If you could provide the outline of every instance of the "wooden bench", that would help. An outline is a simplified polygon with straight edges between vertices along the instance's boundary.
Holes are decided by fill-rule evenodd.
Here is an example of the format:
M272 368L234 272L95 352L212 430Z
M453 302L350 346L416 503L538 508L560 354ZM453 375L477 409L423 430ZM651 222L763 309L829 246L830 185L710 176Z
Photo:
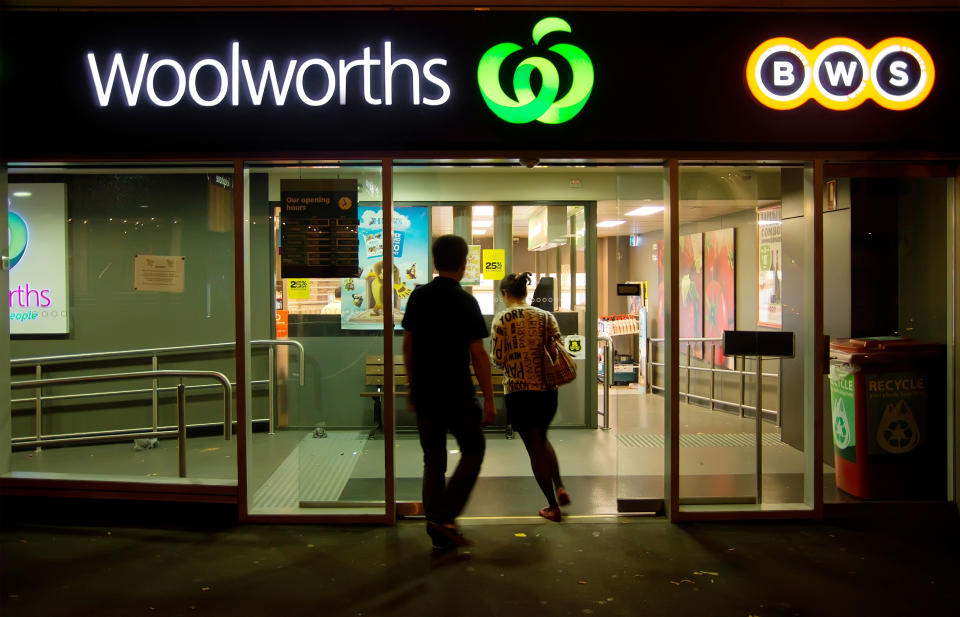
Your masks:
M371 439L379 431L383 431L382 418L382 406L385 369L384 356L381 354L367 356L365 366L365 384L369 389L360 393L360 396L372 398L374 402L374 420L377 426L370 431ZM399 396L406 396L408 383L405 366L402 355L395 355L393 364L394 384L395 393ZM491 365L491 378L494 397L500 397L504 396L503 383L503 369ZM483 396L471 365L471 376L473 383L477 388L478 398ZM506 433L508 438L512 438L512 430L507 424Z

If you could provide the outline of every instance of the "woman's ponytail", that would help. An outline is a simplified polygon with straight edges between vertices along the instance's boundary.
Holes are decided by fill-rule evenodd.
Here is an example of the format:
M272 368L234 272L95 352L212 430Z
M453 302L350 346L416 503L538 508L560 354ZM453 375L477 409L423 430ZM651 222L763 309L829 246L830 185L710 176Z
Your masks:
M527 288L532 279L532 275L529 271L522 273L512 273L506 276L500 283L500 292L506 292L510 297L525 301L527 294Z

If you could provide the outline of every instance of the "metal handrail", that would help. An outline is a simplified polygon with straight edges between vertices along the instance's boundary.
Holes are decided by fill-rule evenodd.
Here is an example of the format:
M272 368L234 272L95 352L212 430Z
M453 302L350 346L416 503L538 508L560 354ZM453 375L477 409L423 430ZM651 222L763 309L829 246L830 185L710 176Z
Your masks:
M682 337L678 339L681 342L722 342L722 337L704 338L706 337ZM653 342L663 342L666 340L664 337L656 338L650 337L646 340Z
M217 343L125 350L44 356L21 358L14 358L10 360L11 366L32 366L53 363L67 363L76 361L117 359L127 357L154 356L176 354L186 352L217 351L235 349L237 343L231 342ZM304 347L299 341L288 339L259 339L250 341L251 346L268 346L287 345L296 347L299 353L300 371L299 385L304 385L303 378Z
M145 394L154 392L153 388L133 388L135 389L109 391L103 392L89 392L51 395L42 395L41 399L44 401L57 401L90 398ZM186 386L186 390L201 390L214 388L218 387L217 384L199 384L197 385ZM35 396L27 396L29 397L13 398L9 399L11 404L27 403L35 400ZM177 386L157 387L157 392L161 393L174 392L177 390ZM267 384L267 380L263 379L249 382L253 385L262 386ZM237 384L231 381L231 387L235 388Z
M35 368L36 381L42 379L43 365L139 357L150 357L153 371L158 371L158 358L163 355L179 355L185 353L223 351L236 349L236 342L224 342L192 345L55 355L10 359L11 366L31 366ZM35 401L35 443L42 442L42 401L105 396L134 395L150 392L152 396L152 424L150 434L164 434L159 426L159 394L172 388L160 388L155 377L151 389L138 389L104 392L82 393L48 396L42 395L42 386L36 386L33 398L11 399L11 403ZM275 365L275 347L281 345L293 346L298 349L299 373L299 385L304 386L304 347L299 341L284 339L257 339L249 342L254 346L268 346L268 379L251 381L251 385L268 385L268 418L270 435L274 433L275 418L274 395ZM185 389L199 389L211 387L210 385L187 386ZM29 439L13 438L14 443L31 443ZM88 435L82 439L94 439L94 435ZM69 437L56 441L69 441ZM108 437L109 430L103 434ZM51 384L55 382L44 381Z
M715 364L713 352L716 344L722 342L722 338L692 337L683 337L678 340L682 343L687 343L687 364L681 364L678 369L686 371L687 379L686 392L679 392L687 403L692 399L708 402L711 409L715 409L715 403L737 407L742 418L745 409L756 410L758 406L744 404L745 375L754 375L776 379L779 388L780 372L772 373L745 370L745 361L741 362L743 369L734 369L718 368ZM740 375L739 383L740 399L739 403L715 398L715 377L716 373ZM710 366L695 366L691 364L691 343L711 343ZM710 397L691 393L690 380L691 374L698 371L710 373ZM666 338L660 338L648 338L647 362L648 368L648 380L650 390L664 390L663 386L653 384L653 366L664 366L665 362L653 362L652 344L665 342ZM776 416L778 425L783 421L779 410L765 409L760 405L760 412L758 416L765 412ZM758 358L758 369L762 364L762 360Z
M80 376L13 381L9 382L11 388L25 388L30 387L39 389L47 385L51 385L132 379L174 377L179 378L177 402L178 416L177 430L179 446L179 477L186 477L186 433L185 410L185 387L182 382L183 378L209 378L220 382L223 389L224 411L224 439L229 440L232 426L231 417L232 388L229 379L222 373L214 371L186 370L154 370L86 376ZM43 436L38 432L38 441Z

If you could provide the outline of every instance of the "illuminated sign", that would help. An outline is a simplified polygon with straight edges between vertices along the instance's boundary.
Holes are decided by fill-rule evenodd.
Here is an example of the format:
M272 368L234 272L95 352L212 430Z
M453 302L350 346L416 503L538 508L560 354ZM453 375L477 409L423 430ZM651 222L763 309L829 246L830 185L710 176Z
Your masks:
M766 106L778 110L794 109L812 98L825 107L834 110L847 110L858 106L869 98L888 110L903 110L913 108L925 100L933 87L935 74L932 58L923 46L910 39L899 37L885 39L870 49L849 38L832 38L821 43L811 50L793 38L777 37L766 41L757 47L749 58L746 69L748 87L756 99Z
M66 193L64 184L56 183L8 184L8 235L10 263L8 299L11 334L66 334L69 330L69 303L67 279L66 234Z
M281 107L294 98L308 106L322 106L336 99L340 106L348 105L348 80L361 80L363 101L371 106L394 105L393 81L399 71L408 71L411 76L409 98L413 105L439 106L448 101L451 94L450 86L438 73L438 68L448 65L445 58L430 58L422 66L410 58L395 57L391 41L384 41L379 54L375 58L369 46L363 47L362 57L330 60L319 57L292 59L276 64L272 58L258 60L256 69L249 59L241 56L240 42L230 43L229 57L224 60L212 57L202 58L188 64L166 56L153 57L147 52L125 60L124 53L116 52L110 60L98 60L96 53L87 53L86 58L93 92L100 107L108 107L114 99L125 102L128 107L136 107L145 98L156 107L171 107L187 100L204 108L225 104L238 107L242 100L256 106L270 104ZM382 86L382 97L373 92Z
M496 45L485 52L480 61L477 73L478 83L486 105L499 117L509 123L520 124L536 121L548 124L561 124L576 116L586 103L591 93L594 81L594 73L592 61L582 49L569 43L557 43L547 49L561 56L569 63L572 79L569 91L558 101L560 81L558 69L550 60L540 56L532 56L521 61L514 71L512 82L516 99L509 97L500 86L500 69L505 60L523 47L510 41ZM554 32L573 32L570 26L565 20L555 17L541 19L534 27L532 34L534 45L538 45L543 37ZM533 85L533 71L540 74L539 91L535 93Z

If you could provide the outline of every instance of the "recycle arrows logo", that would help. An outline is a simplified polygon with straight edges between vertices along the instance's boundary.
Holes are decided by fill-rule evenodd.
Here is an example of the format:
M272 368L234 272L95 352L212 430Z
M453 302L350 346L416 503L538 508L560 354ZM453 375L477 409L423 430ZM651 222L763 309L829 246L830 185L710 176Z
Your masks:
M498 44L486 51L480 60L477 74L479 87L485 102L496 115L507 122L515 124L525 124L535 120L548 124L561 124L576 116L586 103L591 93L594 81L594 71L592 62L587 54L577 46L567 43L554 44L548 49L564 58L570 65L573 77L569 92L558 100L559 88L559 72L552 62L540 56L533 56L522 61L514 72L513 85L516 99L511 98L503 90L500 84L500 69L505 59L523 48L515 43L506 42ZM555 32L573 32L570 26L563 18L549 17L540 21L534 26L532 36L535 46L547 34ZM538 92L534 93L531 78L534 70L539 72L542 83Z

